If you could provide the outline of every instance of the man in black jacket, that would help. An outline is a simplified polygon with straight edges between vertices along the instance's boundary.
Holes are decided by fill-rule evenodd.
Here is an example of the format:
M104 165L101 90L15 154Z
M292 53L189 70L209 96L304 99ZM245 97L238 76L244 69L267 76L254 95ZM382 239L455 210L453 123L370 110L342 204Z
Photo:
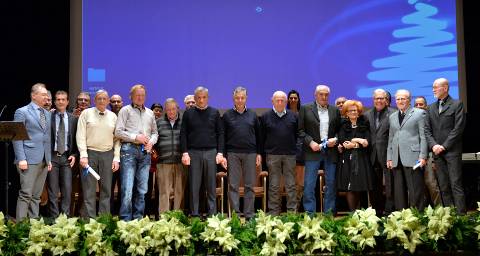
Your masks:
M51 139L52 161L52 170L47 174L48 194L48 205L50 216L54 218L58 217L59 213L63 213L70 217L70 210L72 187L72 168L78 156L78 152L76 140L76 136L77 118L70 113L65 112L69 102L67 92L63 91L57 91L55 95L55 110L52 114L51 123ZM57 197L59 192L61 192L61 200L59 209Z
M374 189L368 193L369 195L372 206L379 215L391 213L394 209L393 204L391 180L392 182L392 173L386 168L387 156L386 158L389 132L389 117L395 110L389 107L388 106L387 92L383 89L376 89L373 94L373 108L369 110L364 114L369 121L370 125L370 133L371 137L370 146L370 160L373 166L375 176L374 177ZM385 196L382 195L385 188ZM383 187L383 180L385 181L385 185Z
M328 104L328 97L330 93L330 88L325 85L317 85L315 92L315 101L301 107L299 117L299 135L304 138L305 158L305 172L303 205L306 212L312 213L316 212L316 205L315 190L318 171L323 163L326 182L326 190L324 198L324 212L336 213L336 185L335 181L336 165L338 158L337 148L335 146L337 143L337 135L340 125L341 118L340 113L337 107Z
M437 176L444 206L456 206L458 213L466 213L465 196L462 183L462 168L461 164L462 146L462 136L465 125L465 115L462 102L453 99L448 93L449 87L448 79L440 78L434 81L433 86L433 92L438 101L431 104L428 109L425 131L429 149L433 152L434 162L437 169Z

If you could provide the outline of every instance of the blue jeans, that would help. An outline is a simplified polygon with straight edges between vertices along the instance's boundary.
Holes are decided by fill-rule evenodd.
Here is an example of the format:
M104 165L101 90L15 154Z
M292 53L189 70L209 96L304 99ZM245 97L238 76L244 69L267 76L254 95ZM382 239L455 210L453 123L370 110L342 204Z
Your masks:
M139 219L143 217L145 205L145 197L148 187L149 172L151 161L151 156L146 152L141 150L141 146L131 143L122 143L121 150L121 169L120 173L121 185L121 203L119 215L122 220L126 220ZM133 198L133 206L132 203L132 196Z
M319 169L323 161L324 165L326 188L324 196L324 212L327 213L329 212L334 213L336 212L336 186L335 182L336 170L336 164L329 160L326 154L320 153L322 154L320 160L306 160L305 163L304 189L303 202L304 208L306 212L311 213L316 212L316 199L315 195L316 183Z

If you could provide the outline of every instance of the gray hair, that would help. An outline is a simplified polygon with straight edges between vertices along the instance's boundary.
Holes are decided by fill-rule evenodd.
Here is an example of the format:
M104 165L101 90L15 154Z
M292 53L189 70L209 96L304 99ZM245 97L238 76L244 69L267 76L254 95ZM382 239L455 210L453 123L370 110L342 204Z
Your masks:
M195 89L194 94L195 95L197 95L197 93L203 92L207 93L208 96L208 89L202 86L199 86Z
M42 88L46 89L46 85L42 83L37 83L33 85L31 89L31 94L35 94L39 92L40 89Z
M91 98L90 93L84 91L80 92L77 96L78 99L78 96L83 95L88 96L89 100Z
M50 99L52 99L52 95L50 90L47 90L47 94Z
M379 89L375 89L373 92L373 95L372 95L374 98L375 94L380 93L382 93L385 97L386 99L387 95L387 94L386 90L385 90L381 88L377 88Z
M281 91L275 91L272 96L272 100L277 96L282 97L286 99L287 99L287 94L285 92Z
M328 93L330 93L330 88L326 85L317 85L315 90L315 94L316 93L321 90L327 90Z
M169 104L171 103L176 105L178 109L179 106L175 99L173 98L167 98L164 103L165 108L166 107L168 103Z
M407 97L410 101L411 99L411 95L409 91L405 89L401 89L397 90L395 94L395 99L399 93L404 93L408 95Z
M434 83L434 84L438 84L443 86L447 86L447 91L449 88L449 81L445 78L439 78L435 80Z
M103 89L98 90L95 94L95 98L94 96L95 100L97 97L98 96L101 94L104 94L108 97L106 98L110 98L107 91Z
M241 92L245 93L246 96L247 94L247 89L241 86L239 86L235 88L233 92L233 96L234 96L238 93L242 93Z
M186 95L184 99L184 103L186 103L190 97L191 98L194 100L194 95Z

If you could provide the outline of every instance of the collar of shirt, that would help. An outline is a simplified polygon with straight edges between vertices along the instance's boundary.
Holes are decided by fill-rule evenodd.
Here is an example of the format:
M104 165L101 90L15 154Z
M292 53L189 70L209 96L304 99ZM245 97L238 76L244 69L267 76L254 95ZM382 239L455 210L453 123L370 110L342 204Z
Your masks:
M235 105L233 108L233 110L240 114L242 114L246 112L247 111L247 107L245 106L243 110L244 111L239 111L236 107Z
M99 110L99 109L95 107L95 111L98 115L102 116L106 114L107 110L106 108L103 112Z
M200 106L195 105L196 108L200 110L206 110L209 106L208 105L203 108L198 107Z
M31 104L32 104L34 109L36 110L40 109L39 108L43 110L43 108L38 105L34 102L32 100Z
M132 108L134 108L135 110L135 108L140 110L141 111L145 111L145 106L143 105L137 105L133 103L131 103Z
M320 105L318 102L316 102L317 108L319 111L327 111L328 109L328 105L324 106L326 107Z
M449 95L446 96L446 97L442 99L438 99L438 103L439 105L442 104L442 106L446 103L449 98Z
M403 111L401 110L399 110L400 114L406 115L406 114L409 110L411 107L409 107Z
M278 112L273 106L273 111L280 117L281 117L287 113L286 109L285 108L282 112Z

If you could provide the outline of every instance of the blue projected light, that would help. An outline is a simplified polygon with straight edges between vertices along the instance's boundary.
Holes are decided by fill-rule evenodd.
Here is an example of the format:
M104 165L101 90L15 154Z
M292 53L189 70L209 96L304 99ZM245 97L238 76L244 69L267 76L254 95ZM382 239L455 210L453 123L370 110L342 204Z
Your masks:
M457 48L453 34L445 30L448 24L444 21L435 19L432 17L438 13L438 9L431 5L423 3L416 3L414 6L416 11L403 17L402 22L408 27L396 29L392 34L399 42L390 44L388 48L393 56L377 59L372 62L372 66L378 70L367 73L369 80L382 82L384 84L372 89L380 87L392 91L402 88L410 90L414 96L426 96L427 102L431 102L435 101L432 94L432 81L440 77L446 77L454 86L450 86L452 97L458 98L458 91ZM371 94L372 88L361 88L357 93L359 97L367 97Z
M128 0L103 1L83 0L83 90L92 92L99 88L105 89L111 94L118 94L128 100L130 86L141 83L147 88L147 105L172 97L180 102L199 85L209 88L209 105L220 108L230 108L233 104L231 95L235 87L242 86L248 89L247 106L251 108L270 108L273 91L281 90L287 92L295 88L300 94L302 103L313 102L315 86L322 83L331 87L330 104L339 96L360 100L367 106L372 106L372 92L378 88L384 88L393 95L397 89L407 89L415 96L425 96L429 103L433 102L432 82L441 76L449 79L451 97L458 98L458 80L456 20L455 0L359 0L330 1L308 0L243 1L205 0L166 1L144 0L140 3ZM107 66L110 74L106 80Z
M106 73L105 69L100 69L88 68L88 82L105 82L106 80Z

